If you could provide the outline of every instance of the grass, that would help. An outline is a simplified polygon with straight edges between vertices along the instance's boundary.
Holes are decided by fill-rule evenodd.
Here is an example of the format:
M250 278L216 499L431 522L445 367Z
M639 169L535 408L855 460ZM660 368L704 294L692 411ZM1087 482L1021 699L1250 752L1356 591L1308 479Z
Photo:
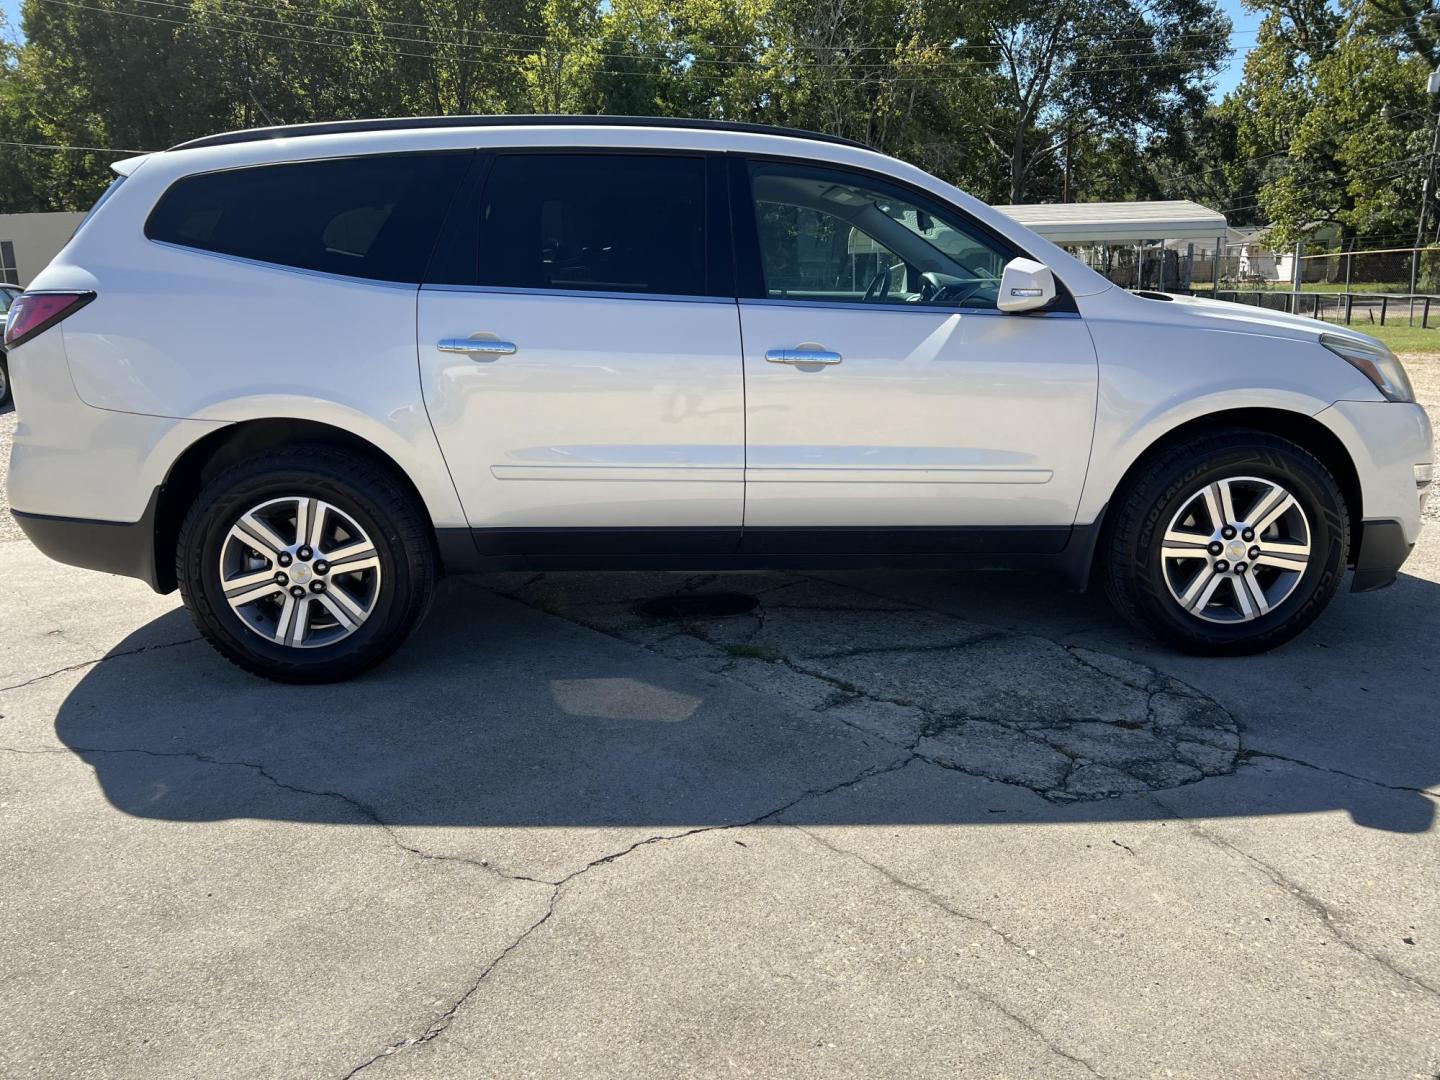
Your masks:
M1288 281L1268 281L1256 282L1226 280L1222 291L1290 293L1293 285ZM1348 290L1356 294L1370 294L1374 295L1400 293L1405 294L1409 292L1409 282L1387 282L1353 281ZM1348 289L1343 282L1308 282L1301 285L1301 293L1344 294ZM1194 282L1192 288L1195 293L1213 293L1215 288L1213 282Z
M1356 317L1350 327L1377 338L1397 353L1440 353L1440 306L1432 306L1431 329L1421 328L1418 324L1421 308L1416 304L1416 326L1407 326L1404 321L1409 309L1407 303L1393 303L1385 326L1370 322L1364 317ZM1197 295L1205 295L1214 287L1207 283L1198 283L1195 288ZM1327 287L1307 286L1305 291L1332 291ZM1331 310L1327 304L1327 314ZM1338 287L1343 292L1343 285Z
M1409 282L1375 282L1353 281L1347 291L1360 294L1409 293ZM1301 284L1301 292L1335 293L1344 294L1348 289L1343 282L1314 282ZM1280 291L1290 291L1288 283L1281 283L1278 287Z
M1401 325L1373 325L1356 321L1352 328L1377 338L1397 353L1440 352L1440 328L1423 329L1417 325L1412 327Z

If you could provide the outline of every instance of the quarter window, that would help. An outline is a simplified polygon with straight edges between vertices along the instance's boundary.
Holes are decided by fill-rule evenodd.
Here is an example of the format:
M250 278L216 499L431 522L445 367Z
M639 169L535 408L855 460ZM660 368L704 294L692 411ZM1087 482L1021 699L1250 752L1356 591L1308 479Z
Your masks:
M664 155L594 154L503 154L495 157L481 201L478 285L502 287L696 296L706 294L705 169L702 158Z
M921 303L970 308L996 308L1003 266L1018 253L951 210L885 183L840 170L788 164L751 163L750 171L765 295L777 299L905 304Z
M385 155L252 167L193 176L178 181L165 193L146 224L146 235L152 239L281 265L378 280L420 282L443 217L472 157L468 152Z

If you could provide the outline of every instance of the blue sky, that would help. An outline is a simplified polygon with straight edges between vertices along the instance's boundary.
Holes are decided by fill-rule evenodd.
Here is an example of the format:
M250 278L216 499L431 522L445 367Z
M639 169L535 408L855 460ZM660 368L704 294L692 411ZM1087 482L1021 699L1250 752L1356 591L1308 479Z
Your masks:
M1260 21L1259 16L1245 11L1239 0L1222 0L1222 6L1233 22L1235 32L1230 43L1236 51L1228 66L1219 76L1215 95L1217 99L1235 86L1241 75L1245 49L1253 45L1256 39L1255 33ZM20 0L0 0L0 8L12 26L18 28Z
M1239 0L1223 0L1221 5L1233 23L1231 46L1235 51L1230 59L1229 66L1220 74L1215 95L1217 99L1236 86L1241 76L1246 50L1254 46L1261 16L1244 10Z

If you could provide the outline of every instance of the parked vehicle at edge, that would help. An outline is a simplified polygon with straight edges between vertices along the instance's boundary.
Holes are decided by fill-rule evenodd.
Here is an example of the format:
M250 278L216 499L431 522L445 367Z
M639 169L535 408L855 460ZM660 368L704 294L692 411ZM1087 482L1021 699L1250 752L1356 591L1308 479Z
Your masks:
M918 169L840 139L746 125L641 119L457 118L324 124L223 134L115 164L118 178L63 251L12 308L5 333L19 405L9 497L25 533L52 558L178 588L197 625L220 652L249 671L297 683L345 678L380 662L418 625L440 575L495 569L1053 566L1082 586L1097 575L1125 618L1177 648L1217 655L1264 651L1299 634L1327 605L1350 565L1359 592L1390 584L1416 540L1433 464L1431 429L1394 354L1367 335L1254 308L1122 290L1005 216Z
M0 349L0 409L10 405L11 397L7 356L3 348ZM17 286L0 284L0 316L7 316L11 304L23 291Z

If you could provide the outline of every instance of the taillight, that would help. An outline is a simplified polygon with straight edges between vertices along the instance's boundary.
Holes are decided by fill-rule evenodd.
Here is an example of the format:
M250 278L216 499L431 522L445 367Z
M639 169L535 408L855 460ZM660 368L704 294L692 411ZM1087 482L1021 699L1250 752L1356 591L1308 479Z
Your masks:
M94 291L76 292L44 291L40 292L25 292L11 304L5 327L4 343L7 348L12 348L32 338L58 323L96 298Z

